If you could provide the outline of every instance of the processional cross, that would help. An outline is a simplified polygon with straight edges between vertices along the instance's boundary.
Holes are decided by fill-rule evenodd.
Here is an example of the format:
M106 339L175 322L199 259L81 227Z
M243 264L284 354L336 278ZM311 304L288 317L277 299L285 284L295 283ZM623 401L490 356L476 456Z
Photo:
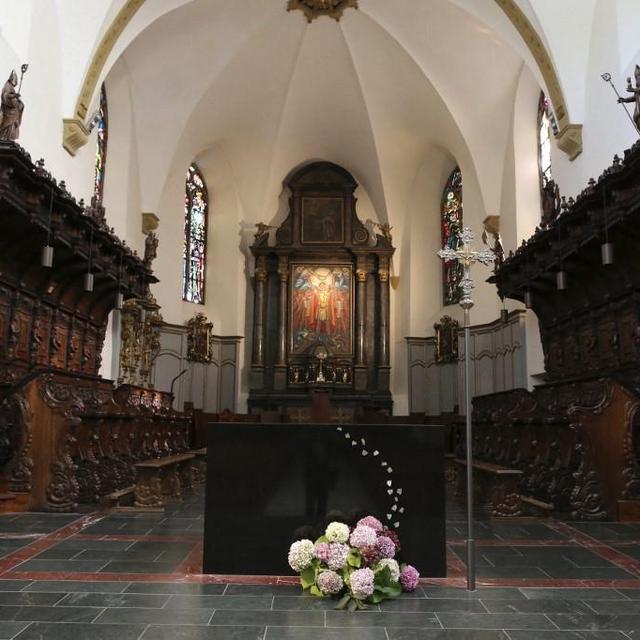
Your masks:
M463 266L463 276L459 285L462 295L459 303L464 311L465 386L466 452L467 539L467 590L475 591L475 544L473 535L473 481L472 466L473 462L472 447L471 395L470 388L470 310L473 306L472 294L475 287L471 274L471 265L477 262L486 266L495 261L494 251L490 248L486 248L480 251L474 251L471 246L474 239L474 235L470 228L464 227L460 236L461 246L456 249L446 248L438 251L439 257L446 261L455 260Z

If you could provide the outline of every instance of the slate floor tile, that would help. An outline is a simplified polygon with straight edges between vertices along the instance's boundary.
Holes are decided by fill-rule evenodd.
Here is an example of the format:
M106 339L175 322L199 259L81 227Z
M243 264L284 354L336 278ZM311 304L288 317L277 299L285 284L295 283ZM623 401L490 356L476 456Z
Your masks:
M262 626L320 627L324 627L324 611L246 611L216 610L211 619L209 624L215 626Z
M115 560L105 564L104 561L101 561L101 567L98 571L101 573L123 573L160 574L174 573L178 563L174 562L152 562Z
M381 603L380 607L382 611L411 612L433 613L448 612L466 612L487 613L487 609L478 599L458 599L454 598L450 599L443 598L437 599L433 598L429 599L425 599L397 598L398 599L387 600Z
M97 623L142 623L160 625L166 624L173 625L206 625L213 614L213 609L207 609L171 610L148 608L110 608L105 610L95 621Z
M267 610L271 608L273 597L266 595L262 596L204 595L172 595L169 599L164 609L177 609L175 610L207 608L220 610L224 609L245 610L249 611L254 610Z
M0 639L4 640L8 640L13 638L21 631L33 623L26 622L22 622L0 621Z
M509 631L510 640L628 640L628 636L620 631L524 631Z
M559 629L564 630L578 629L579 630L640 630L640 615L634 614L594 614L551 614L548 616Z
M265 628L257 627L218 627L196 626L159 626L151 625L142 636L139 640L263 640L265 632Z
M101 607L126 607L149 608L162 608L167 602L170 596L159 594L134 594L128 593L118 594L90 593L71 593L59 602L57 606L78 606Z
M51 592L60 591L68 593L74 592L122 593L129 583L125 582L101 581L90 582L80 581L70 581L64 580L54 581L48 580L46 581L36 581L29 584L23 591L40 591Z
M254 585L232 584L228 584L226 590L224 591L225 595L258 595L287 596L303 596L300 586L290 585Z
M384 629L374 628L333 629L299 628L268 627L265 640L387 640L387 636Z
M98 572L107 562L103 560L62 560L32 559L20 564L13 570L17 572L62 572L66 573L83 572Z
M611 579L637 579L637 577L617 567L605 568L569 568L558 566L548 565L543 569L550 577L560 579L577 579L582 580Z
M32 580L0 580L0 592L11 591L19 591L23 589L32 584Z
M444 628L457 629L493 629L497 630L522 629L537 629L539 630L556 628L546 616L542 614L528 614L508 613L486 614L472 613L444 613L438 614L438 618Z
M44 592L26 591L12 591L0 592L0 605L30 605L39 606L54 605L59 602L65 597L63 593L57 592L52 592L48 593Z
M169 594L210 595L222 595L225 591L227 585L223 584L208 584L186 583L168 583L156 582L152 583L140 582L131 582L124 592L129 593Z
M579 600L541 599L532 599L530 600L515 601L487 600L484 604L490 613L541 613L545 614L552 613L591 613L594 611L583 602ZM616 602L606 601L605 606L612 604L616 604ZM617 604L631 604L628 602L620 602Z
M413 629L391 629L387 631L389 640L511 640L504 631L494 630L459 630L445 629L435 630Z
M18 640L138 640L146 625L135 625L121 624L107 625L52 623L34 622L15 638Z
M510 599L521 600L525 598L521 590L515 588L493 587L479 588L474 591L468 591L466 588L434 586L423 586L422 591L427 598L449 598L472 599Z
M558 598L566 600L572 599L607 600L627 600L626 596L621 590L598 588L593 589L585 588L520 588L520 590L527 599L545 599ZM638 597L640 599L640 590L637 591Z
M0 620L36 621L51 622L79 622L90 623L101 613L102 609L98 608L37 606L0 606Z
M326 611L326 627L382 627L391 628L393 627L442 628L435 614L427 613L383 612L361 611L355 613L351 613L343 611Z

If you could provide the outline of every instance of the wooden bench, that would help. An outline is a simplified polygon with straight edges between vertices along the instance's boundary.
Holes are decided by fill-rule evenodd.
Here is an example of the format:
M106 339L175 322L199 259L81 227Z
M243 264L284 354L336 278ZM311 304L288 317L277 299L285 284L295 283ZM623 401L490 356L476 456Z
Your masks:
M135 485L132 485L123 489L114 491L106 495L101 497L100 502L101 506L108 508L117 508L122 506L125 502L129 505L131 504L134 498L135 489Z
M514 517L522 515L522 500L518 490L520 478L523 472L518 469L513 469L487 462L474 460L472 466L475 473L474 492L474 498L481 507L496 517ZM466 490L466 473L458 473L457 478L457 486L456 495L464 495ZM454 458L454 464L466 468L467 464L466 459Z
M136 483L134 491L134 506L139 507L163 507L167 500L177 500L182 497L183 489L190 491L193 487L192 475L193 471L191 463L197 456L193 453L184 453L156 459L149 459L135 464L136 472Z
M527 515L537 516L541 516L545 517L551 515L555 509L554 504L543 501L531 496L519 494L519 496Z
M202 448L190 451L196 456L192 463L192 479L194 486L202 486L206 484L206 467L207 447Z

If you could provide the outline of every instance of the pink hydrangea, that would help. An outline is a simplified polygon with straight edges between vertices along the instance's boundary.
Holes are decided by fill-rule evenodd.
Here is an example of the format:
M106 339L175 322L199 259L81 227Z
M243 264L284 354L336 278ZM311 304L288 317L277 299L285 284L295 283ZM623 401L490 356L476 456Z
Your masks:
M326 563L331 570L338 570L343 568L347 563L347 558L349 551L349 545L338 543L331 543L329 546L329 551Z
M358 525L351 534L350 539L351 545L358 548L371 547L376 545L377 541L377 534L374 529L366 525Z
M418 585L420 576L418 571L414 567L410 565L404 565L401 570L400 575L400 582L404 591L407 592L411 592L415 590Z
M395 545L389 537L385 536L379 536L377 540L377 548L379 555L383 558L393 558L396 550Z
M325 571L319 574L317 580L317 587L325 594L333 595L338 593L344 588L344 583L340 575L339 576L335 571Z
M330 545L325 542L315 543L314 551L315 557L322 562L326 564L329 560L330 552Z
M374 517L369 515L361 519L357 522L357 526L367 526L373 529L378 533L383 530L383 525L378 519Z
M352 571L350 578L351 590L354 597L359 600L363 600L371 596L374 590L374 572L368 568Z

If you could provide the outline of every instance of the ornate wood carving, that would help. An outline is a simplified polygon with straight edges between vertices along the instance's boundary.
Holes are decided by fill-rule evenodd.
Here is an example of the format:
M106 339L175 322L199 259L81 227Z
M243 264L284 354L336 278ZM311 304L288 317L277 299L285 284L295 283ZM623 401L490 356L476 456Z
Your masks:
M188 343L187 352L187 359L192 362L211 363L212 353L213 323L208 321L204 313L197 313L194 317L187 322L187 339Z
M323 16L327 16L339 21L347 8L358 9L358 0L289 0L286 11L299 10L303 12L309 23L318 17Z

